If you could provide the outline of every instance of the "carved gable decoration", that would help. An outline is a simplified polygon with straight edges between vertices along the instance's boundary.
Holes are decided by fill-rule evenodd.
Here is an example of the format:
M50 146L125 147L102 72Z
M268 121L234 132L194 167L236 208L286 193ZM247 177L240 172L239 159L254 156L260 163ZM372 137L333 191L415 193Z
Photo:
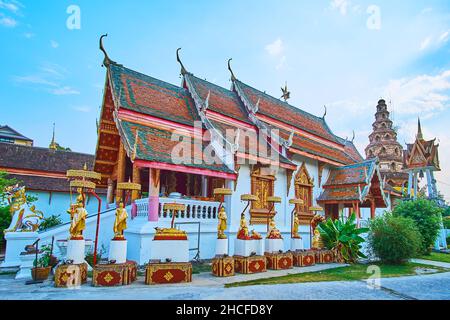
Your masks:
M295 184L314 187L314 182L312 178L310 176L307 170L305 163L304 162L298 171L295 177Z

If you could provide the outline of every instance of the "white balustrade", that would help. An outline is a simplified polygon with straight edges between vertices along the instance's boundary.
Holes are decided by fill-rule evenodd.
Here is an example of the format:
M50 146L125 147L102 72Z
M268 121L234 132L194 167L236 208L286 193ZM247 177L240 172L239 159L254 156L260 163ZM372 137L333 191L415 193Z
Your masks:
M182 211L178 212L177 221L181 219L184 221L213 220L217 219L218 210L219 208L220 202L209 201L205 201L190 199L178 199L174 198L160 197L159 200L159 218L162 220L172 220L172 212L169 210L164 210L164 204L171 203L183 204L186 205L186 209ZM137 208L137 217L148 217L148 198L140 199L135 201Z

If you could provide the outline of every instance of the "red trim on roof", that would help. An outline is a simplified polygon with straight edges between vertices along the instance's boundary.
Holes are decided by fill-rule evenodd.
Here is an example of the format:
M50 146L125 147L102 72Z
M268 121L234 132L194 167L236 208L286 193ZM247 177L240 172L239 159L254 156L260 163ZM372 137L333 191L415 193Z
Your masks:
M218 178L222 178L232 180L237 180L237 174L228 173L217 171L206 169L190 167L159 162L148 161L142 160L135 160L134 164L139 167L144 168L150 168L166 170L196 174L209 176Z

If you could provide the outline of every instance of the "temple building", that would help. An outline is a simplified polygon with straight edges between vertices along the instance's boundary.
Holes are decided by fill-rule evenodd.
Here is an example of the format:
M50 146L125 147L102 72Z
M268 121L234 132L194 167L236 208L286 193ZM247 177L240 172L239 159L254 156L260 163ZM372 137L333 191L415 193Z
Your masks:
M369 144L365 150L367 160L378 157L380 165L380 171L383 179L392 187L399 191L404 187L408 179L408 175L403 169L403 147L397 140L397 132L394 130L393 125L385 100L381 99L378 103L375 115L375 122L372 124L373 130L369 137Z
M8 173L8 178L15 178L19 184L25 186L28 194L37 198L37 201L33 203L37 209L43 212L45 217L53 215L60 215L61 220L65 222L70 220L70 216L66 212L71 201L69 186L66 175L67 170L75 168L83 168L85 163L91 168L94 160L94 155L86 154L53 149L51 143L49 148L34 147L25 145L0 142L0 171ZM89 210L95 211L97 203L88 199L87 203ZM103 195L103 199L105 195L104 190L99 190ZM53 147L56 143L53 138Z
M105 56L103 63L106 68L106 79L98 133L94 170L102 174L102 187L107 189L107 202L112 203L124 194L116 190L117 183L131 181L142 184L142 194L134 193L135 206L126 236L129 241L128 249L132 259L140 262L148 260L147 243L156 226L170 222L171 215L163 209L163 204L176 201L187 205L176 221L184 223L201 223L201 250L204 258L214 256L214 233L219 202L213 197L213 188L226 187L235 191L224 204L227 211L230 236L237 232L241 213L246 204L239 200L241 194L256 194L260 199L251 204L249 221L252 228L259 232L265 232L268 219L274 217L277 226L286 237L290 234L292 208L288 199L298 198L305 203L296 207L301 223L300 233L304 236L305 246L310 246L310 223L313 216L312 206L323 205L326 216L335 217L355 212L360 219L373 217L375 208L387 208L389 204L376 158L365 161L352 142L334 135L324 117L315 116L289 104L287 87L283 91L283 99L273 97L237 78L228 62L231 79L231 88L227 89L197 77L184 66L177 50L177 60L180 64L182 81L180 87L130 69L110 59L103 46L101 38L101 49ZM271 213L267 199L271 196L280 196L282 200ZM369 208L369 212L365 217L362 208ZM195 234L193 225L189 232Z
M33 140L26 137L17 131L13 129L7 125L0 125L0 142L5 143L15 144L18 145L33 146Z

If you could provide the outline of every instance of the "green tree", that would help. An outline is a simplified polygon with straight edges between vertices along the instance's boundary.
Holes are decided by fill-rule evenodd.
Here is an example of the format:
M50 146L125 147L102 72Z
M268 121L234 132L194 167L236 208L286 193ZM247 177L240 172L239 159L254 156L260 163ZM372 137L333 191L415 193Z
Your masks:
M371 254L379 258L383 263L397 264L406 262L409 259L418 256L422 250L422 236L415 223L414 220L400 216L394 216L390 213L385 213L384 215L373 219L370 223L370 231L367 239Z
M411 200L403 201L394 208L393 213L394 216L400 216L413 219L422 237L422 249L423 253L429 253L439 233L441 220L443 209L437 205L434 201L420 198L413 201Z

